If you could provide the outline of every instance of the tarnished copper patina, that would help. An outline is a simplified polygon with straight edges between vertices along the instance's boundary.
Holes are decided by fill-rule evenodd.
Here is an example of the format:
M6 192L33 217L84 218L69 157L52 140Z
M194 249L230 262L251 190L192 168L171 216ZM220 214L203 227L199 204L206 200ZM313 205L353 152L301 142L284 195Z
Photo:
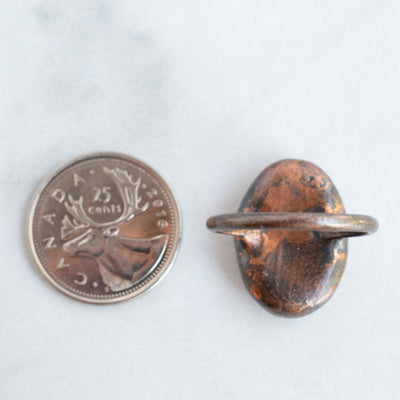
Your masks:
M273 164L261 172L249 189L244 198L237 214L228 214L212 217L207 221L207 226L216 232L234 235L237 255L240 268L245 285L256 300L270 311L285 316L299 316L308 314L323 305L333 294L341 278L346 264L347 246L347 237L373 233L377 228L377 222L371 217L344 213L344 207L338 192L330 179L320 168L309 162L297 160L284 160Z

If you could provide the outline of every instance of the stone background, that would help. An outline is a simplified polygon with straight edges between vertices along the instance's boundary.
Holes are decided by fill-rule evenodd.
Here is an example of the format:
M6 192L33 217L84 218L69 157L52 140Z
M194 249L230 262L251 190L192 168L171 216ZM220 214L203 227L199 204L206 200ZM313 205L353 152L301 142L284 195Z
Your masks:
M400 2L393 0L278 1L172 0L168 1L74 0L62 1L2 0L0 18L0 210L3 227L0 233L0 399L240 399L397 399L400 388L400 316L398 241L400 86ZM46 284L36 271L26 251L24 218L33 190L52 169L72 158L95 151L117 151L142 159L160 172L174 190L183 214L183 242L174 267L156 290L125 304L98 307L71 300ZM281 158L299 158L312 161L326 171L336 185L349 212L371 214L380 221L380 230L374 236L350 239L347 268L338 289L328 304L310 316L293 320L275 317L259 307L245 291L237 266L231 238L209 233L204 224L209 215L235 211L251 182L264 167Z

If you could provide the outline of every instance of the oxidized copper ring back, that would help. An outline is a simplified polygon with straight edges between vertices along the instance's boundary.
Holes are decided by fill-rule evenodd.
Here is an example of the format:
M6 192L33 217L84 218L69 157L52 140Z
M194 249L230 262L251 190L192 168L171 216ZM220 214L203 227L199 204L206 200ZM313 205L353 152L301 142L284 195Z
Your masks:
M287 316L299 316L307 314L321 306L332 296L341 278L346 264L347 248L347 237L371 233L377 229L377 223L373 218L361 215L344 215L344 206L338 192L330 179L320 168L309 162L297 160L283 160L273 164L261 172L247 192L237 214L229 214L212 217L207 221L207 226L214 231L234 235L237 257L244 283L253 297L271 312Z

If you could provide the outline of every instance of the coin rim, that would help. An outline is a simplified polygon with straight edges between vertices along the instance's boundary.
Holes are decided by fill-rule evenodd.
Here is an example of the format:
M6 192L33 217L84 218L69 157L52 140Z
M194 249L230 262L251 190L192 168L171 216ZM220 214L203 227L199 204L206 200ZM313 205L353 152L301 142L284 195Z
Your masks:
M175 261L179 250L182 236L182 218L179 205L170 187L165 180L160 174L147 164L136 158L116 152L94 152L73 159L62 164L47 175L38 186L34 193L28 206L27 227L27 236L28 246L36 268L47 282L67 296L76 300L91 304L113 304L127 301L137 297L151 290L163 280L171 268ZM116 297L106 298L101 298L85 297L70 291L55 280L49 273L43 265L39 258L35 246L33 234L33 227L35 212L41 195L45 189L55 177L65 170L80 162L102 157L115 158L136 164L158 180L165 191L171 202L173 208L176 213L176 238L170 253L170 259L163 272L155 279L137 290L127 294Z

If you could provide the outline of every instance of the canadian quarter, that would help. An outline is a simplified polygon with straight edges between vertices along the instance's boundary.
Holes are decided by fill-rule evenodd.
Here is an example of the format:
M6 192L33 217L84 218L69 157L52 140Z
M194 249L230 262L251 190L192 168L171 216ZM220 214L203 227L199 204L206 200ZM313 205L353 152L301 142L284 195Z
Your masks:
M159 282L172 265L178 249L181 235L181 218L177 203L170 189L158 173L141 161L124 155L113 153L96 153L76 159L53 172L40 186L35 194L29 215L28 235L31 252L40 272L55 287L72 298L86 302L101 304L118 302L133 298L146 291Z

